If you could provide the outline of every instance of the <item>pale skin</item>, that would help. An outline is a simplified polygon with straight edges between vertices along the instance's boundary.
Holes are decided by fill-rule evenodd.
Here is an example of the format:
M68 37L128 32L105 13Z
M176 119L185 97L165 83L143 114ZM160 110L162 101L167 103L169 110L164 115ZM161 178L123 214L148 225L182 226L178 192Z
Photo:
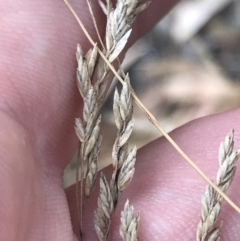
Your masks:
M0 48L0 201L0 240L9 241L77 241L77 236L75 188L71 187L65 192L62 188L62 177L63 171L77 147L77 139L74 132L74 119L81 114L82 101L76 87L75 74L76 69L75 52L76 44L80 42L84 50L88 50L90 46L72 15L62 1L36 0L21 0L17 1L0 1L0 31L1 35ZM135 176L131 184L122 196L119 204L118 213L127 197L141 216L139 235L141 240L195 240L195 232L200 215L200 199L205 187L205 182L177 153L163 137L141 149L138 153ZM231 129L235 128L235 143L240 144L240 110L236 109L229 112L203 118L192 122L174 131L171 135L174 139L193 160L213 179L217 171L217 155L219 144ZM135 26L131 43L148 31L172 6L177 1L159 0L153 3L145 13L140 16ZM223 222L222 240L239 241L240 229L240 215L227 205L224 205L221 217ZM93 227L92 220L98 191L96 187L92 200L85 211L84 225L85 231L85 240L97 240ZM72 4L84 22L91 35L96 38L85 0L73 0ZM239 205L240 195L238 184L240 180L240 172L237 172L234 182L228 193L231 198ZM118 233L118 214L113 220L113 240L120 240ZM103 16L98 9L96 13L101 33L104 29Z

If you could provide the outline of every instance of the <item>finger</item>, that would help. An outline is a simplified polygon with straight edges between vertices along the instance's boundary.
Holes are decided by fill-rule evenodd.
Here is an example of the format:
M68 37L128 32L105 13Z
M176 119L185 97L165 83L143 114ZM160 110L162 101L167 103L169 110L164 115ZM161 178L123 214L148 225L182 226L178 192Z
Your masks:
M140 223L139 237L143 240L194 240L196 236L196 230L201 214L201 198L205 190L206 183L196 172L174 149L163 137L138 150L135 175L130 185L121 197L116 213L113 219L113 226L112 235L115 240L120 240L118 232L120 209L121 211L127 198L134 207L136 211L140 213L141 218ZM240 109L228 112L203 118L193 121L174 131L170 134L173 138L181 147L211 179L215 179L218 168L218 152L219 146L229 131L234 127L235 129L235 143L240 145L240 129L237 127L240 120ZM237 241L240 234L239 227L240 215L225 203L219 220L223 221L222 235L223 240ZM85 233L86 240L95 240L96 237L93 226L93 211L96 207L96 202L97 194L95 193L92 200L89 204L85 211ZM240 173L237 171L236 175L228 194L234 202L239 203L240 197L240 192L238 186L240 179ZM73 220L76 215L74 204L76 202L73 191L75 187L71 187L67 192L68 198L72 208L71 213ZM76 231L77 226L75 222L74 226ZM109 175L112 170L108 170Z
M73 233L67 204L65 194L62 188L62 183L59 177L61 172L55 169L54 173L52 169L46 167L43 163L36 165L35 159L35 155L32 142L24 128L6 115L0 113L1 124L0 133L0 224L0 240L9 241L50 241L76 241L76 237Z

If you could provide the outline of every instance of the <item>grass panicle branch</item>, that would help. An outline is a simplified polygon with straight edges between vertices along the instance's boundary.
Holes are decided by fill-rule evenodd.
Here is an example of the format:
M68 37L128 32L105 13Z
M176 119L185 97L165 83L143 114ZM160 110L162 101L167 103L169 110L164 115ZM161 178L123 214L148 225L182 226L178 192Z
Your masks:
M119 94L117 89L115 90L114 97L114 111L115 121L118 131L116 139L114 144L112 153L113 167L114 168L110 185L113 198L114 202L114 206L116 206L119 198L120 192L124 190L128 184L132 179L134 172L134 168L136 157L136 146L128 154L128 140L132 132L134 123L134 119L132 118L133 110L133 103L131 94L130 89L131 89L128 74L125 77L125 82L123 85L121 93Z
M93 74L96 67L98 54L96 45L91 49L84 55L80 45L77 45L76 57L78 65L77 72L77 83L78 89L83 99L84 106L83 107L83 119L77 118L75 120L75 130L79 140L81 144L79 155L77 160L76 189L77 203L79 227L80 235L82 240L83 230L83 226L82 222L83 216L83 206L84 201L83 195L88 198L90 195L95 183L97 174L98 166L98 160L102 142L102 135L100 134L101 116L99 115L99 111L101 107L101 97L99 94L100 91L98 83L93 84ZM79 167L81 170L81 181L80 192L79 190Z
M113 171L112 178L109 185L102 173L100 187L100 192L98 200L98 207L96 212L95 210L95 218L94 222L96 232L100 241L105 241L108 239L112 216L116 208L120 194L127 186L129 184L133 177L135 169L134 167L136 159L136 147L134 148L128 153L128 140L132 132L134 122L132 118L133 109L133 105L132 98L130 91L130 84L128 74L125 77L125 83L120 94L119 94L117 89L115 90L114 99L114 110L115 120L118 131L116 139L113 148L112 155ZM111 205L111 209L105 209ZM108 196L111 195L111 198Z
M220 214L223 199L209 184L206 188L205 194L202 198L202 212L201 219L198 226L197 231L197 241L205 241L220 240L220 231L221 225L215 226L216 223ZM216 185L224 192L226 192L231 184L236 170L236 166L235 165L240 156L240 147L233 151L234 143L234 132L233 130L226 136L225 140L221 144L219 150L219 169L217 175L216 181Z
M99 88L98 84L92 84L92 78L97 59L97 49L96 44L92 50L91 48L85 56L84 55L80 46L78 44L76 55L78 64L77 75L77 82L79 91L83 99L84 104L83 109L83 119L77 118L75 121L75 130L78 137L81 143L81 173L82 171L81 178L86 178L85 184L85 188L84 192L86 197L89 197L92 189L94 185L96 179L97 167L97 163L102 141L102 135L100 134L101 116L99 116L99 111L101 107L99 103ZM83 172L85 166L86 168L86 173Z
M97 164L102 142L102 136L100 133L101 117L99 114L100 109L104 100L104 95L108 81L109 67L102 58L98 59L98 49L96 44L84 55L80 45L78 45L76 55L78 64L77 73L77 82L79 91L83 99L84 104L83 109L83 119L77 118L75 122L75 130L81 144L81 149L77 167L77 182L79 179L79 167L81 167L81 184L80 193L78 183L77 185L77 192L78 212L80 227L80 235L82 236L83 197L83 192L87 199L90 195L95 183L98 168ZM148 4L139 4L140 0L118 0L114 9L111 1L106 1L107 17L107 22L105 38L106 47L101 40L90 2L87 1L96 30L103 49L104 55L109 62L113 62L119 55L125 46L131 33L131 25L139 13L146 8ZM128 122L129 114L132 113L132 98L130 92L129 79L127 75L125 85L122 92L119 102L120 104L119 109L120 119L118 119L119 125L121 120L124 124L119 131L118 148L120 151L122 161L126 157L127 147L126 142L131 133L133 125L133 119ZM134 171L134 167L136 152L136 148L128 155L127 162L120 173L120 168L123 163L115 163L116 169L113 175L113 180L110 187L112 196L114 192L114 208L117 201L118 190L123 190L132 178ZM95 71L97 74L95 82L93 79ZM119 175L120 179L116 179L117 175ZM126 122L129 125L125 126ZM100 211L96 213L102 213Z

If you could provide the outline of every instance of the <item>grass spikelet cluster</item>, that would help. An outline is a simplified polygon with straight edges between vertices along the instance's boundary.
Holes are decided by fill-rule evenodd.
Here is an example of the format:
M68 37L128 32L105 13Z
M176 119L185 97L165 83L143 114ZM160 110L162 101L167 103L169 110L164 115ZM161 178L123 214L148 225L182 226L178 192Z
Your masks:
M216 241L220 240L220 231L221 225L215 225L217 221L220 214L223 199L209 184L206 188L205 193L202 198L202 212L201 219L198 226L197 231L197 241ZM226 137L224 141L221 144L219 150L219 169L217 175L216 183L220 189L224 192L226 192L233 180L236 169L235 165L240 156L240 147L233 151L234 143L234 131L232 130Z

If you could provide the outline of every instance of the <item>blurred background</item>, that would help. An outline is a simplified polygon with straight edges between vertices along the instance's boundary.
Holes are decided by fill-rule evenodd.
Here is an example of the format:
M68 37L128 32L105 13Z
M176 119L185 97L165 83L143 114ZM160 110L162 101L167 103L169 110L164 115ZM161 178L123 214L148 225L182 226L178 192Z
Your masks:
M161 20L149 34L135 44L129 51L124 61L123 66L124 71L129 73L132 86L140 99L156 118L166 131L170 131L196 118L232 109L240 106L240 0L184 0L175 7L165 18ZM111 151L117 132L114 121L112 109L113 90L108 96L103 111L103 131L104 139L100 157L100 169L111 162ZM135 104L134 109L135 126L130 142L130 148L135 145L139 148L161 135L149 121L141 110ZM64 186L67 187L75 182L76 163L74 159L65 170L64 181ZM112 89L116 86L120 89L121 85L115 80Z

